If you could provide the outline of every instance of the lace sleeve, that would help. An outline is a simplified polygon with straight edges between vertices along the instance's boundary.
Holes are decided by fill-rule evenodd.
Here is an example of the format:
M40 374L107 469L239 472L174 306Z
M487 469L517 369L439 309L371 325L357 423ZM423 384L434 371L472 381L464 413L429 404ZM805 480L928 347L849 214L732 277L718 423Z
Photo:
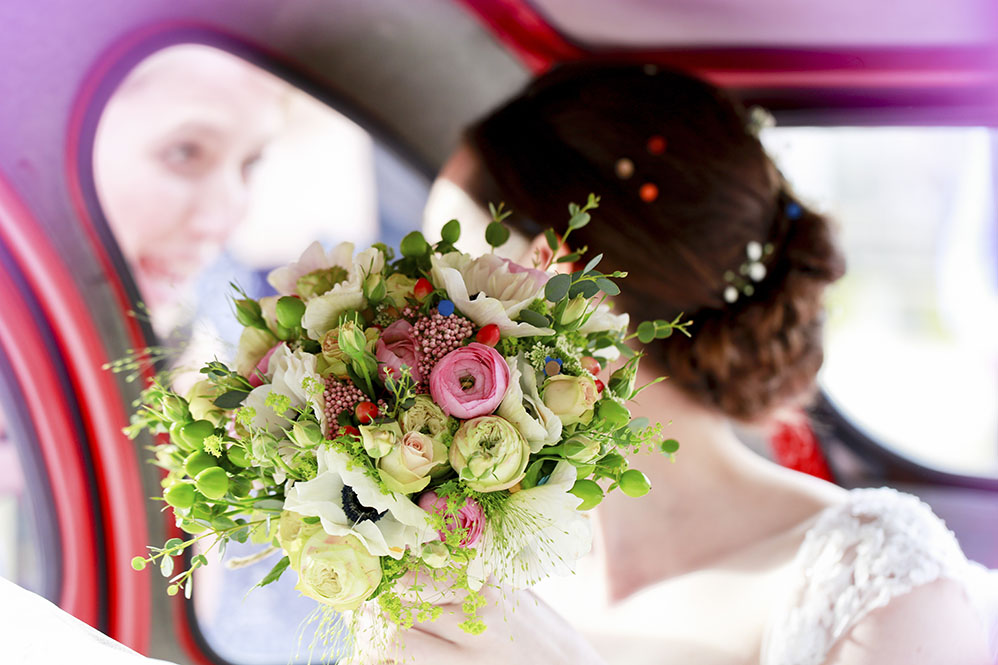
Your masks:
M852 490L846 503L825 510L808 533L794 563L792 575L796 576L784 603L771 618L763 645L761 665L820 665L838 640L870 612L888 604L891 599L917 587L945 577L961 580L968 564L954 536L928 506L915 497L888 488Z

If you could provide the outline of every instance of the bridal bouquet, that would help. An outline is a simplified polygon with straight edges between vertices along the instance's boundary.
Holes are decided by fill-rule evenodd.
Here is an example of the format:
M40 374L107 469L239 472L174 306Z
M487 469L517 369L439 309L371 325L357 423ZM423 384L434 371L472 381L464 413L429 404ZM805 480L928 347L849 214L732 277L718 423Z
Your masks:
M403 238L399 258L382 244L357 253L348 242L327 252L316 242L296 262L273 271L268 280L280 295L254 300L239 292L233 308L244 329L233 365L212 360L200 370L204 377L184 398L158 380L146 390L130 431L168 434L156 448L156 462L166 470L162 497L189 539L174 538L132 561L137 570L156 562L171 580L168 593L191 592L191 572L208 562L203 552L186 558L187 569L174 575L174 558L204 538L217 545L250 540L283 555L259 584L271 584L290 568L297 576L297 589L332 614L367 606L401 628L436 617L440 610L425 589L442 585L465 592L463 629L476 634L486 628L477 615L484 581L520 588L570 568L591 546L587 515L612 488L637 498L650 490L646 476L629 465L622 453L654 444L673 454L678 444L659 440L659 427L631 417L624 403L636 394L635 377L640 356L625 343L633 336L644 342L686 330L680 320L645 322L629 337L627 314L614 314L605 298L619 293L620 272L600 274L598 255L583 264L585 249L528 268L491 254L473 257L455 250L461 227L455 219L443 228L441 241L431 246L418 231ZM585 206L572 205L566 234L545 233L553 254L565 250L570 232L587 224L599 200L592 195ZM485 233L493 249L509 238L501 205Z

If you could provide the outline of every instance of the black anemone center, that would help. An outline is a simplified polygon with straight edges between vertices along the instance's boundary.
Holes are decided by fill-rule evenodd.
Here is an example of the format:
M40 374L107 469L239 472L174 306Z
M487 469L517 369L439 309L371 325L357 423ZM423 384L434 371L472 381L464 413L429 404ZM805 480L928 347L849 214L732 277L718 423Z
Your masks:
M356 493L351 487L344 485L341 493L342 499L342 507L348 519L355 524L359 523L366 520L376 522L384 516L387 511L379 512L362 504L359 500Z

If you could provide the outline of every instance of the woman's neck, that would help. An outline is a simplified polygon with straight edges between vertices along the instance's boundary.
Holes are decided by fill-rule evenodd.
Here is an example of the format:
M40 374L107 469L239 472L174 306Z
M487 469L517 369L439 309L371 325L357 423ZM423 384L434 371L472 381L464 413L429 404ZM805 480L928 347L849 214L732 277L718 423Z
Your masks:
M645 389L631 405L632 416L644 416L663 425L663 437L678 439L681 447L674 460L661 453L648 453L631 456L632 466L643 471L652 482L652 492L637 500L616 492L611 493L599 508L598 519L604 554L609 565L609 590L612 600L620 599L649 584L696 570L784 531L834 501L833 494L810 479L780 468L752 452L738 440L730 421L722 414L699 404L665 381ZM638 374L639 386L655 377L647 370Z

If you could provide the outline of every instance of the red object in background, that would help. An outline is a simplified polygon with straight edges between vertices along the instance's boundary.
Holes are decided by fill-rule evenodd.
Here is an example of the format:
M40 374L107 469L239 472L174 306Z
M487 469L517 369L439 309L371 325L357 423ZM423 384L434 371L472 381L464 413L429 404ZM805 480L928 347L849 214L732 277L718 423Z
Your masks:
M823 479L830 482L835 481L813 430L806 419L802 417L799 422L785 422L781 424L770 440L774 460L782 466Z

